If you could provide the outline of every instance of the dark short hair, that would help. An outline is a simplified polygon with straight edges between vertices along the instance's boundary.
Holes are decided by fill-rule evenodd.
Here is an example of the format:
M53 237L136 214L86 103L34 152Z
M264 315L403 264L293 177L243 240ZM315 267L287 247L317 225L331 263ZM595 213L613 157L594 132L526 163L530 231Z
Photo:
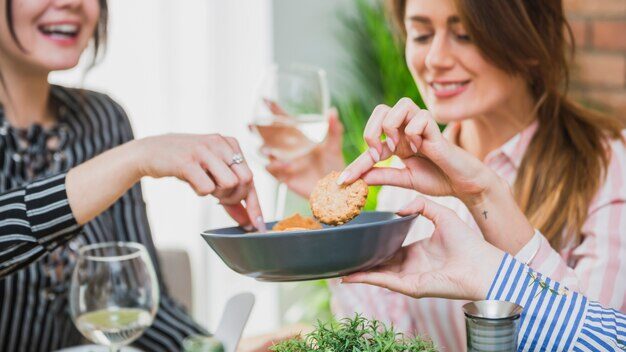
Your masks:
M93 35L94 54L92 64L94 66L98 58L98 54L103 50L106 44L107 31L108 13L107 0L99 0L100 13L97 25ZM26 51L24 47L21 44L18 38L14 27L13 18L13 4L12 0L6 0L6 19L11 37L22 51Z

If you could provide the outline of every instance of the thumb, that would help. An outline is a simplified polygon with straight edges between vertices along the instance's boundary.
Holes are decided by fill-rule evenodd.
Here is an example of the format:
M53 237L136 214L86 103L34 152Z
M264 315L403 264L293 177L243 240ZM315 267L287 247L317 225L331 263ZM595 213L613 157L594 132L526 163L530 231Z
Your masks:
M359 272L343 277L341 283L350 284L356 283L372 285L387 289L396 292L409 296L415 297L415 292L412 292L411 287L407 282L406 278L402 278L398 274L387 272L369 271L367 272Z
M430 220L437 226L441 225L441 222L452 217L456 217L456 214L452 210L433 201L425 197L417 195L417 198L398 211L398 214L402 216L418 213Z

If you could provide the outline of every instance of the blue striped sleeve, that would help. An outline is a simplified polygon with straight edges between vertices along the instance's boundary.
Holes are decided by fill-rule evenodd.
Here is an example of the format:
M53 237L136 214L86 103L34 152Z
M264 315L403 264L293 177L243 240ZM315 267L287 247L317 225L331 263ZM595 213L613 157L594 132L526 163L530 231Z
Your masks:
M582 327L581 335L578 340L579 345L584 346L579 348L580 351L626 351L626 315L615 310L603 308L598 302L590 302L588 306L587 315Z
M534 271L511 256L505 254L487 295L487 299L511 301L524 307L520 323L520 329L518 333L518 351L626 351L626 315L615 310L602 308L598 303L588 301L583 295L569 290L557 282Z

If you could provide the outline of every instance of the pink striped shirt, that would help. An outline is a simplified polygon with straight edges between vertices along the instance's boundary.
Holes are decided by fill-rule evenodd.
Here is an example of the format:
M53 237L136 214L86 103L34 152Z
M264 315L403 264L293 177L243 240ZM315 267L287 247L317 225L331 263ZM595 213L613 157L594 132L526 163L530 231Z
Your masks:
M554 250L543 235L537 231L534 237L516 256L518 260L528 263L533 269L606 306L626 312L626 147L619 141L611 141L612 155L606 179L589 207L588 217L582 229L582 243L570 245L560 251ZM465 351L465 327L461 307L465 301L431 298L413 299L381 288L364 285L340 285L334 280L331 285L333 296L333 310L337 316L351 316L356 312L393 324L395 328L406 333L428 336L444 351ZM485 164L512 185L525 152L538 126L534 123L485 157ZM379 196L379 209L395 211L413 199L416 193L410 190L388 187L382 190ZM468 210L461 201L453 197L438 197L433 199L452 209L471 227L478 230L478 226ZM420 217L409 234L406 244L430 236L434 228L431 223Z

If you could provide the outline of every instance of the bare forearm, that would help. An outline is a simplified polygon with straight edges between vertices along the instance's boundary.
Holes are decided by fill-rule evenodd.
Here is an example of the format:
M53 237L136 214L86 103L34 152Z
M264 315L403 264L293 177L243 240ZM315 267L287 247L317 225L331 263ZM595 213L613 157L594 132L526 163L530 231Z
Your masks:
M74 216L77 222L82 225L97 216L108 208L141 178L140 169L137 165L137 154L136 141L132 141L112 149L70 170L66 178L66 187L68 199Z
M495 177L491 187L480 198L465 202L487 241L498 248L513 255L517 254L532 238L535 230L517 204L511 191L509 186L502 179Z

